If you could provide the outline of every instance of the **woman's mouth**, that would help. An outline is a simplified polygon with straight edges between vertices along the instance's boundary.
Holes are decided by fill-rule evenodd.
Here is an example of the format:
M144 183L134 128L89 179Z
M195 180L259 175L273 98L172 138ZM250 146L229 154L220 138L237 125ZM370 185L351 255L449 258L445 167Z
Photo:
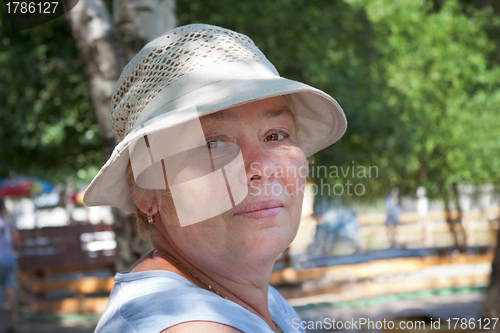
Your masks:
M285 209L284 204L281 200L277 199L267 200L259 201L254 203L250 203L238 208L234 214L235 216L252 219L260 219L271 218L275 217L281 213Z

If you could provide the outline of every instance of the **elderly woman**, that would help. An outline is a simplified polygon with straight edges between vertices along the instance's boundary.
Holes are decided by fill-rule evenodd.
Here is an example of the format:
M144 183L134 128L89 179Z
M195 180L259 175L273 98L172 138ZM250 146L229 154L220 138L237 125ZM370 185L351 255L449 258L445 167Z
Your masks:
M148 44L125 68L117 84L112 100L111 125L121 141L87 190L84 200L87 205L111 205L138 214L139 231L150 238L153 250L138 261L130 271L117 274L108 305L95 332L303 332L296 324L300 319L292 307L268 283L275 260L294 239L299 225L307 164L306 157L332 144L342 136L346 127L345 116L335 100L323 92L304 84L281 78L274 67L248 37L223 28L195 23L169 31Z

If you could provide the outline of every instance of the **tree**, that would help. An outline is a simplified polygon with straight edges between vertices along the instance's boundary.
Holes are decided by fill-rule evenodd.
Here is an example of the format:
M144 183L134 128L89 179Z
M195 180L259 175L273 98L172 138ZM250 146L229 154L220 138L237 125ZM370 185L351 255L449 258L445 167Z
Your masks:
M391 130L382 140L384 149L373 148L377 153L372 163L385 166L379 171L383 176L382 180L401 188L407 193L419 186L426 187L431 198L442 200L448 213L455 207L459 213L456 219L448 215L448 221L455 237L456 246L464 251L466 239L461 220L461 208L459 202L459 184L481 185L498 179L495 169L500 165L498 154L500 147L492 138L495 132L495 124L500 120L496 108L500 95L500 86L497 81L500 65L490 61L490 54L494 53L495 45L487 35L487 27L498 24L489 8L472 11L467 16L457 1L444 1L439 11L432 11L430 6L420 1L397 2L381 0L377 1L350 1L357 6L363 6L376 30L377 48L382 54L381 62L387 87L379 92L387 102L385 120L390 123Z
M67 18L70 23L77 47L84 65L86 77L89 83L93 103L100 129L102 147L106 158L110 156L113 148L117 143L108 120L111 112L111 97L114 87L125 64L148 42L166 31L175 27L175 17L173 13L176 3L172 0L113 1L113 11L114 22L111 21L111 16L102 0L82 0L76 7L67 14ZM135 218L129 214L114 207L113 211L115 236L117 243L116 254L117 252L116 269L119 271L127 269L150 248L149 243L140 239L137 230Z
M0 147L0 178L9 176L14 173L40 177L56 183L65 183L70 179L88 182L97 171L102 161L102 155L99 142L99 132L92 106L89 102L89 90L83 75L83 65L72 40L71 31L62 18L54 20L43 25L17 33L12 32L3 6L0 6L0 41L3 45L0 54Z
M500 95L500 85L497 80L500 68L498 53L499 35L498 3L482 1L433 1L431 5L415 1L400 2L388 1L363 2L371 21L377 24L379 31L377 39L381 42L380 49L384 53L386 75L389 88L385 93L397 121L394 133L396 138L394 148L397 154L386 172L394 175L395 183L407 189L422 185L429 189L431 197L442 199L449 213L452 201L459 214L455 220L448 213L448 221L454 233L457 246L463 250L466 240L461 221L461 210L459 202L459 184L483 185L499 183L500 149L497 139L496 128L500 122L498 107ZM500 237L497 244L484 312L485 317L494 318L500 314Z

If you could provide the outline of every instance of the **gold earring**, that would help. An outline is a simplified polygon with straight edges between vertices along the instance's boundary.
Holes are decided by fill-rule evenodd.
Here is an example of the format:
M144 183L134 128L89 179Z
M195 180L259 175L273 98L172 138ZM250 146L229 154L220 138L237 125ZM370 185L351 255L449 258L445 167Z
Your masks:
M155 222L153 217L151 213L152 209L150 207L147 214L148 223L150 224L154 224Z

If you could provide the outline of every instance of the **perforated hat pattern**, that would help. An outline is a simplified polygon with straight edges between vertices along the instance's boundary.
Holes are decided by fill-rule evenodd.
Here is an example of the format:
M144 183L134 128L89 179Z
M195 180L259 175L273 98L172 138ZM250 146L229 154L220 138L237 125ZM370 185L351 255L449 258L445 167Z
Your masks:
M241 61L252 62L260 62L273 67L263 54L247 36L223 28L202 24L194 24L171 30L148 44L141 50L124 69L112 96L112 111L110 117L111 126L117 137L121 140L128 134L144 107L163 89L167 89L170 84L188 73L205 66Z

